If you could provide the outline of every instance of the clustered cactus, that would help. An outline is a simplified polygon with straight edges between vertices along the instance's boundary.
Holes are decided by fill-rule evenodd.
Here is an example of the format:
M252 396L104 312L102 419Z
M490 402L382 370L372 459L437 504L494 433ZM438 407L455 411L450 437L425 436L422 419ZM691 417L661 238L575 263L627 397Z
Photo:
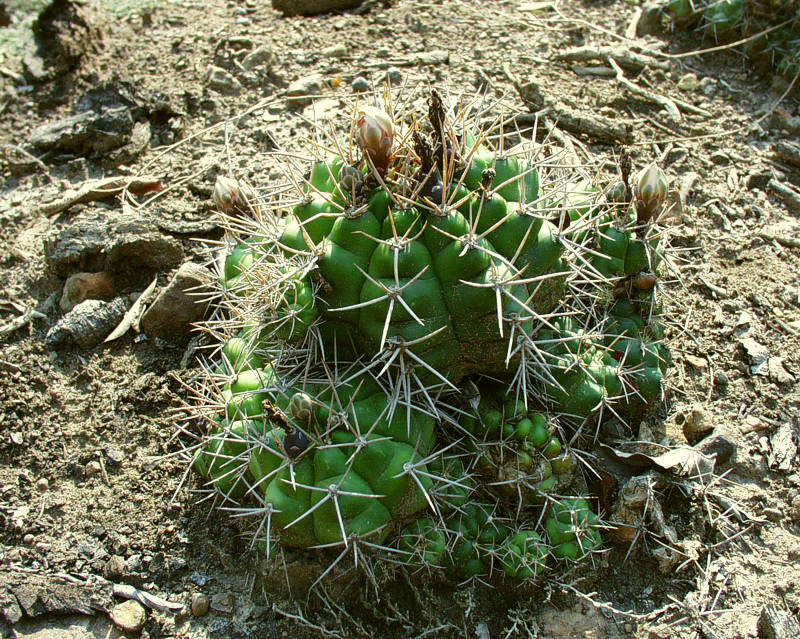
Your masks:
M289 170L291 189L260 197L234 179L219 178L213 195L229 228L215 316L205 327L215 341L185 432L198 438L188 449L192 467L226 507L258 516L259 546L270 556L277 544L303 548L337 548L388 562L445 571L461 578L502 574L517 578L536 577L549 561L577 561L601 547L601 524L586 498L575 445L605 414L633 420L660 403L668 355L656 292L665 246L657 223L668 191L664 175L653 165L634 176L624 161L619 182L604 190L578 169L567 169L522 135L512 147L501 119L482 127L488 111L473 100L451 111L434 90L423 121L393 108L356 107L347 136L313 144L317 155L302 172Z
M764 34L743 44L745 52L754 56L766 55L780 73L792 76L800 72L800 14L796 0L667 0L665 10L670 19L676 26L684 29L697 27L711 34L715 40L723 41Z

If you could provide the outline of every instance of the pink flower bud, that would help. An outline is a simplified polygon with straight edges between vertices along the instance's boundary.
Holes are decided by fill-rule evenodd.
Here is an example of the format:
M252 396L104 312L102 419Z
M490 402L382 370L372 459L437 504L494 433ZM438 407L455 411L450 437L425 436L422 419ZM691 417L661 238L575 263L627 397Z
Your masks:
M638 222L643 223L649 221L658 210L666 199L668 191L668 185L665 175L657 165L653 163L639 172L635 179L633 186L633 193L637 211Z
M378 108L366 106L360 109L357 122L358 130L358 144L364 153L369 155L378 170L383 173L388 167L393 141L394 129L392 121L389 115Z

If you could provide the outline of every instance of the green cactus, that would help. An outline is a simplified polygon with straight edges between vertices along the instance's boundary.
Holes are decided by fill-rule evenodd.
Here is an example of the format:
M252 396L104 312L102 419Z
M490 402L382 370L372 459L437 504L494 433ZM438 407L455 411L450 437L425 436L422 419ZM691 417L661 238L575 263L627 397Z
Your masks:
M682 29L698 27L718 41L727 41L748 38L742 47L747 54L757 59L765 59L773 64L780 73L791 76L800 71L800 13L794 0L669 0L664 7L665 12L673 24Z
M225 336L211 360L193 416L210 425L191 454L193 467L224 501L250 504L266 530L266 542L298 547L368 546L395 563L441 569L458 578L504 575L510 578L534 578L551 557L577 557L600 546L597 519L584 500L557 500L582 488L575 453L563 435L602 417L604 406L633 417L659 404L668 360L655 293L665 250L654 229L668 189L662 173L653 165L606 197L587 177L539 167L531 141L509 147L503 130L483 131L463 111L448 112L437 93L431 94L426 124L415 121L402 133L398 119L370 106L357 111L349 139L329 141L337 153L314 159L307 174L295 176L296 200L253 204L253 195L226 177L213 192L221 211L230 216L231 246L220 269L221 299L208 333Z

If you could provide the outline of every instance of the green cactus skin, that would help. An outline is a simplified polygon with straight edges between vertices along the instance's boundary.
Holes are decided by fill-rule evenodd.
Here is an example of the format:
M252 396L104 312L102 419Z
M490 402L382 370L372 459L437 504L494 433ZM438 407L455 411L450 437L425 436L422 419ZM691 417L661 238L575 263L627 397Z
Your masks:
M591 510L585 499L565 499L553 502L550 506L550 515L545 522L545 528L550 545L550 552L554 558L575 561L579 560L600 546L602 541L599 531L599 523L597 517Z
M230 224L233 241L220 269L221 300L210 333L226 335L209 365L202 416L211 427L192 453L192 467L226 503L251 504L267 533L261 549L272 556L275 545L350 549L365 543L393 563L437 569L461 580L497 576L525 580L539 576L550 559L577 558L601 546L597 517L583 500L564 500L579 478L575 454L563 434L598 418L605 406L634 417L658 404L669 359L652 284L667 250L655 239L655 216L642 221L625 185L612 198L584 176L553 174L537 166L531 142L512 149L445 110L432 95L428 127L417 125L395 149L392 119L368 109L359 114L351 141L331 141L342 154L315 159L306 175L296 178L297 196ZM224 192L237 202L236 183L228 181ZM353 150L365 140L381 145Z

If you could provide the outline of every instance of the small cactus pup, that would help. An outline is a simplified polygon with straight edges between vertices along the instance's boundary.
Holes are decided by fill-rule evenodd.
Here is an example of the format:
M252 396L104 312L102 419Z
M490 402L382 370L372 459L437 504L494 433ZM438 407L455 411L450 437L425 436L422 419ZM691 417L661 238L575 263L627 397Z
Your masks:
M206 327L211 343L186 431L198 438L188 452L193 468L226 509L254 516L260 546L271 556L276 546L324 549L345 553L443 572L455 578L532 579L562 556L578 559L600 547L597 515L590 510L578 466L581 427L602 418L605 408L620 416L637 415L658 405L668 361L657 297L668 248L658 228L668 184L654 165L633 176L625 169L620 185L606 190L581 168L569 168L519 131L509 132L479 97L451 107L433 90L423 114L390 99L382 106L358 106L343 115L342 134L318 130L307 161L296 150L271 157L283 163L289 182L259 195L228 176L219 179L213 195L228 231L219 266L219 294L215 314Z

